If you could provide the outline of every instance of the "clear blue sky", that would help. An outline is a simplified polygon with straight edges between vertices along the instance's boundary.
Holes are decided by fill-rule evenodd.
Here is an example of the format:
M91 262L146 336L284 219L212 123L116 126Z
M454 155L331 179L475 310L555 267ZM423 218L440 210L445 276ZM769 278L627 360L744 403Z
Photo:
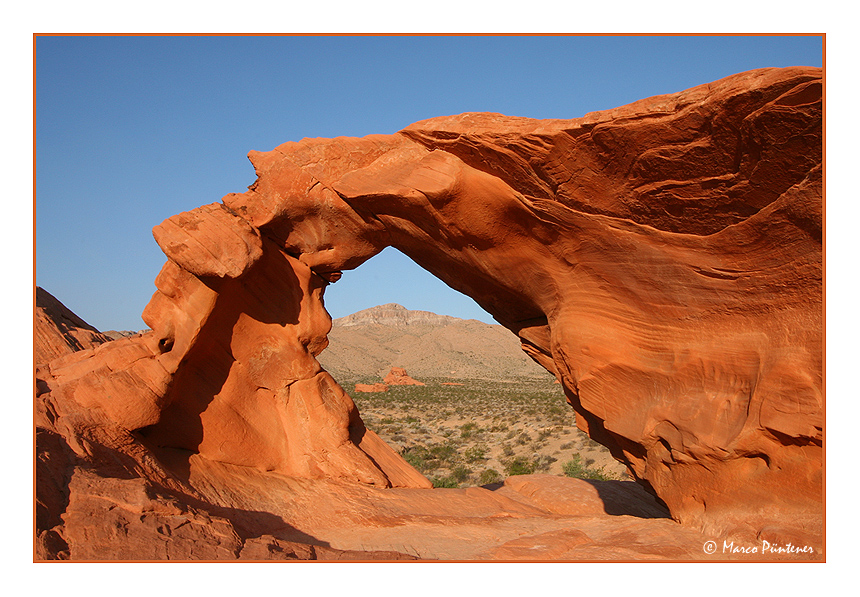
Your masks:
M153 281L165 259L151 235L151 228L173 214L220 200L228 192L243 192L255 177L245 154L306 137L358 136L394 132L420 119L472 111L488 111L535 118L574 118L657 94L671 93L753 68L822 64L822 37L753 36L701 37L446 37L49 37L37 38L36 52L36 282L98 329L142 329L140 314L155 289ZM326 306L334 318L389 301L411 308L492 321L472 300L453 291L390 248L327 289Z

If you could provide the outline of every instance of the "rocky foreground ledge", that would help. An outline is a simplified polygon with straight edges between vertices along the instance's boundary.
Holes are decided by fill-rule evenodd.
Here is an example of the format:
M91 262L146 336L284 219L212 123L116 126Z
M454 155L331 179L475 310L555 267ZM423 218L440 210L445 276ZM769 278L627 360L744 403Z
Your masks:
M37 559L429 558L434 559L822 559L822 277L821 70L799 68L754 70L685 91L570 120L547 121L471 113L419 122L394 135L308 140L249 155L259 177L247 192L170 218L153 231L168 258L142 317L152 331L37 362ZM322 304L325 288L387 246L394 246L454 288L470 296L520 338L524 351L558 378L581 428L627 466L637 484L610 485L540 476L509 478L502 487L438 490L364 425L352 401L315 359L326 346L331 321Z

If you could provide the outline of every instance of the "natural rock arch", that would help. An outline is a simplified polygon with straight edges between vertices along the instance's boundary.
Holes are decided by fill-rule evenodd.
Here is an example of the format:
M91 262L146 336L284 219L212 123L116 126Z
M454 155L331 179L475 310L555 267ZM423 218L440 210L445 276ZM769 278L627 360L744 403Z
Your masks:
M559 379L583 429L605 446L684 523L717 530L742 522L760 528L768 520L787 516L801 525L820 525L822 457L821 69L793 68L752 71L673 95L661 96L573 120L536 120L470 113L420 122L394 135L306 140L249 155L259 177L246 193L172 217L154 229L155 238L168 257L143 318L153 333L112 343L87 355L52 364L43 379L54 400L72 399L123 429L138 430L149 446L188 450L209 459L302 477L339 478L386 487L429 487L429 483L363 425L353 403L314 359L326 346L330 320L321 300L327 284L392 245L455 289L471 297L521 339L524 350Z

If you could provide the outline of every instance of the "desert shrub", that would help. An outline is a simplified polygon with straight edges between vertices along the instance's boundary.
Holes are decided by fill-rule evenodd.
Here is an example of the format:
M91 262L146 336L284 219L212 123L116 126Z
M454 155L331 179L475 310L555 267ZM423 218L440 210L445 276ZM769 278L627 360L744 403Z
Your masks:
M535 470L543 472L549 471L550 466L558 460L552 456L548 455L540 455L535 461Z
M514 451L512 447L508 444L502 444L502 452L504 456L509 457L510 457L514 455Z
M617 476L609 472L605 471L605 467L595 468L583 463L579 454L575 454L572 459L562 465L563 472L566 476L574 478L598 480L616 480Z
M536 459L530 459L526 457L520 456L504 462L503 465L508 476L525 475L532 474L535 472L537 464Z
M458 482L464 482L469 476L473 472L469 468L463 465L457 465L451 472L450 477Z
M584 439L584 444L590 448L595 449L605 449L605 446L593 440L589 437L586 436Z
M430 479L431 483L432 483L434 488L456 488L459 486L458 481L449 476L447 477L435 477Z
M461 439L466 439L470 437L479 430L477 424L470 422L460 426L461 434Z
M408 447L401 452L401 456L414 467L422 472L428 472L452 463L456 460L457 454L455 446L449 443L426 446L419 445Z
M573 448L574 446L573 442L566 442L568 443L561 444L560 449L563 450L568 450Z
M416 469L422 472L426 472L428 469L428 464L427 462L430 456L428 450L422 446L413 446L403 450L401 456L412 466Z
M469 448L465 451L464 456L467 462L473 463L481 461L486 460L486 448L477 445Z
M531 441L531 437L525 432L523 432L516 438L515 442L520 445L525 445Z
M479 477L479 483L483 485L500 482L502 478L499 472L493 469L486 469L482 471Z
M457 453L455 446L449 443L432 446L429 451L432 458L445 462L450 462L456 457Z

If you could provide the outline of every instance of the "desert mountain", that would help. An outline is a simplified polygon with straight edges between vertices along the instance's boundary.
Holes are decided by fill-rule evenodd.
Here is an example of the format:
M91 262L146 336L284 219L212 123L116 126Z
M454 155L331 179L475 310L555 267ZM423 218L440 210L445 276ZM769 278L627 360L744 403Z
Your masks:
M398 304L392 303L371 308L334 320L329 338L329 345L317 358L323 367L338 379L381 378L393 367L404 367L413 378L492 379L541 378L550 375L522 351L519 339L503 326L487 324L477 320L466 320L424 311L409 310Z

